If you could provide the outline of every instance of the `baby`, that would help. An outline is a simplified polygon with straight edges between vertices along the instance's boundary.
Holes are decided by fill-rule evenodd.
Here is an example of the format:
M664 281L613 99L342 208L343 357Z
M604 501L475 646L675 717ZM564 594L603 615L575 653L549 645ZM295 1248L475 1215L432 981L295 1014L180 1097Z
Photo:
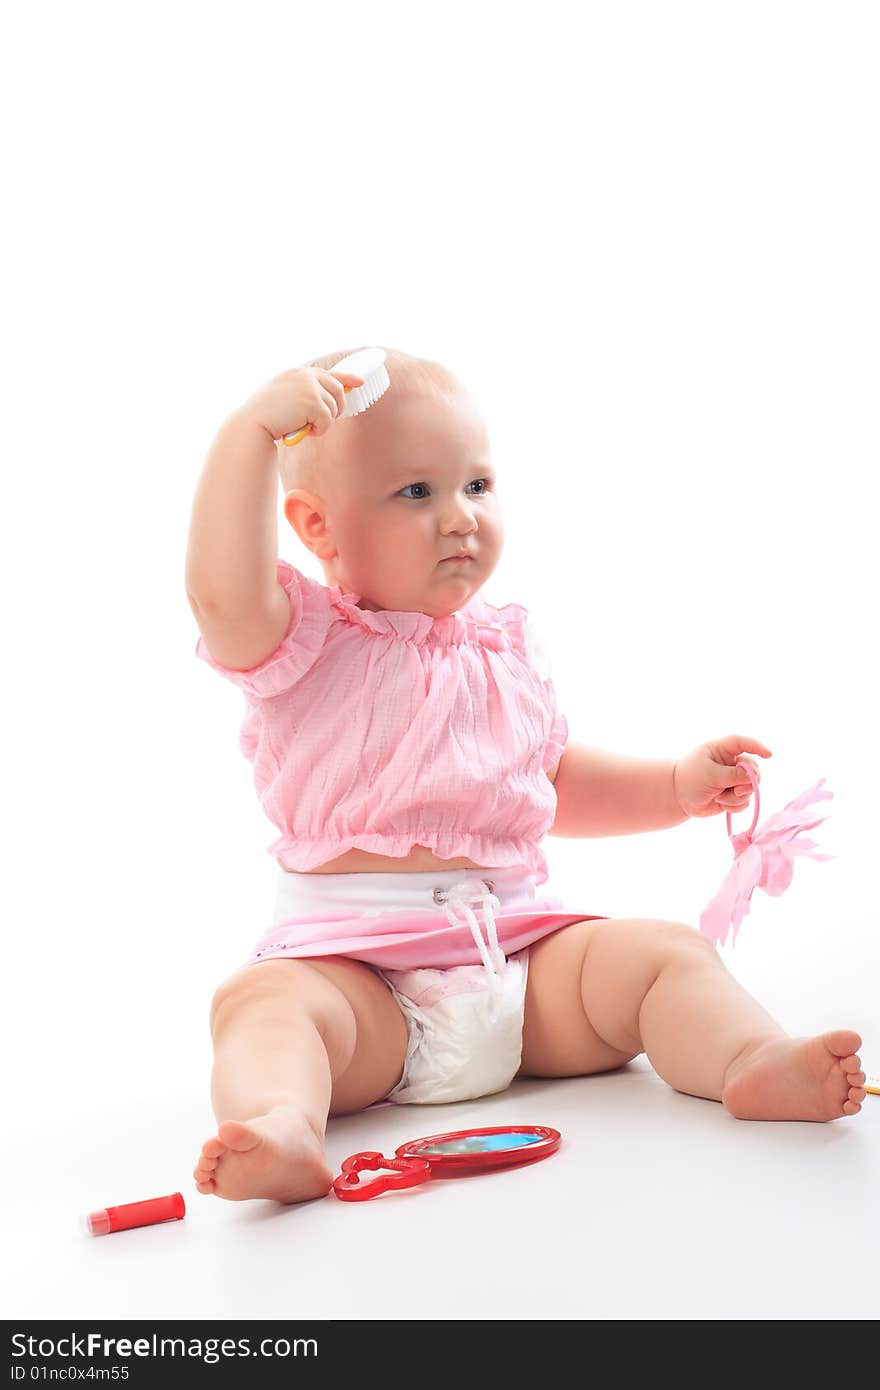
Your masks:
M223 420L195 491L187 559L186 588L200 631L197 654L245 692L246 712L240 736L264 810L281 834L269 848L279 863L275 917L244 964L214 995L212 1100L219 1128L203 1145L193 1174L200 1193L293 1202L327 1194L333 1177L323 1149L327 1119L381 1102L434 1103L475 1098L505 1089L514 1076L567 1077L617 1069L644 1052L660 1076L678 1091L716 1101L740 1119L825 1121L858 1113L865 1095L856 1032L844 1029L793 1039L729 974L711 941L689 924L591 915L551 893L541 844L545 833L574 837L632 834L744 808L752 791L740 755L772 756L760 741L735 734L702 744L677 761L628 759L570 741L525 607L490 605L480 593L498 563L503 541L498 482L481 416L466 388L442 365L388 349L389 388L367 411L342 421L346 390L362 379L333 372L341 352L276 376ZM323 585L277 558L278 471L286 520L324 568ZM308 423L311 431L292 449L280 441Z

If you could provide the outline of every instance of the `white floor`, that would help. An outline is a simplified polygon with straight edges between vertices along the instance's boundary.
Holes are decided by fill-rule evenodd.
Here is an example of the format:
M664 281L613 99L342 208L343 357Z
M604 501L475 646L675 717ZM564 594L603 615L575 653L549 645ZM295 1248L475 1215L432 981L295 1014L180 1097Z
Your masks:
M738 1123L718 1105L673 1092L642 1059L620 1072L599 1077L515 1083L507 1093L477 1102L443 1107L387 1107L331 1122L327 1143L335 1172L346 1155L365 1148L390 1153L406 1139L466 1126L538 1122L562 1131L563 1148L544 1162L494 1175L441 1182L356 1205L329 1197L292 1209L261 1202L237 1206L197 1195L189 1178L198 1144L212 1126L205 1085L209 1054L203 1018L192 1020L191 981L169 979L148 1068L138 1044L142 1007L126 1033L124 999L107 1000L110 1017L81 1014L79 1037L57 1050L55 1094L21 1086L3 1176L6 1199L2 1305L5 1318L404 1319L848 1319L876 1317L880 1183L880 1097L868 1097L860 1117L828 1124ZM848 1023L864 1032L866 1062L880 1071L880 1031L876 1026L876 957L852 969L858 943L876 942L876 921L843 915L833 941L815 925L801 954L779 967L786 945L786 900L762 909L764 945L754 916L729 963L795 1033ZM96 1239L81 1233L78 1214L94 1207L158 1195L183 1190L188 1208L184 1221ZM776 937L768 925L771 911L783 922Z
M157 1195L179 1183L189 1206L184 1221L96 1239L81 1234L72 1220L102 1158L99 1148L82 1150L68 1163L56 1147L45 1168L56 1175L41 1201L12 1208L18 1239L9 1246L3 1316L28 1318L383 1319L830 1319L877 1318L879 1098L869 1100L859 1119L826 1125L762 1124L735 1122L720 1106L674 1093L641 1060L622 1073L589 1079L515 1083L507 1093L479 1103L412 1110L388 1108L330 1123L329 1150L335 1164L359 1148L389 1152L406 1139L470 1125L541 1122L562 1130L561 1151L543 1162L487 1176L443 1181L357 1205L329 1197L293 1209L262 1203L233 1205L197 1195L185 1180L195 1131L186 1113L200 1098L181 1096L156 1133L141 1120L127 1180L105 1178L109 1200ZM138 1129L136 1114L108 1106L97 1122Z

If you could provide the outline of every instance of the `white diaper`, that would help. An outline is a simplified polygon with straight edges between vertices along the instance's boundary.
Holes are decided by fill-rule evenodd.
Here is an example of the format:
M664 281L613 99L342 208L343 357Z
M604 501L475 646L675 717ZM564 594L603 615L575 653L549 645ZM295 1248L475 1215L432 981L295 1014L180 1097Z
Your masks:
M437 1104L471 1099L505 1090L520 1067L529 950L524 949L506 959L498 944L492 908L499 904L486 881L469 879L452 884L446 893L435 897L451 919L460 912L467 920L484 964L453 967L447 969L377 970L391 989L407 1021L409 1034L403 1076L386 1099L399 1104ZM488 941L484 941L473 906L483 907Z

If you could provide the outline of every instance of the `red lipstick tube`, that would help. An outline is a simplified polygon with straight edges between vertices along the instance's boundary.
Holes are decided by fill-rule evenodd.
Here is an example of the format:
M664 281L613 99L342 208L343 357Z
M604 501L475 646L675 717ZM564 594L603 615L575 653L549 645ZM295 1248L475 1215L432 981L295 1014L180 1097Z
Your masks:
M127 1229L184 1218L185 1204L181 1192L166 1196L97 1210L88 1214L85 1219L88 1233L92 1235L101 1235Z

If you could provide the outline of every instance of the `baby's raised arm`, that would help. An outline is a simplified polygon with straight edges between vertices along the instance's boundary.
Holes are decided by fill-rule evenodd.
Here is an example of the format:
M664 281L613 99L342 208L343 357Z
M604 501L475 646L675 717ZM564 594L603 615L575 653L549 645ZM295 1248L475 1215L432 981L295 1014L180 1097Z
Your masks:
M278 648L290 624L290 600L277 580L277 473L275 440L310 423L313 434L325 434L344 409L346 385L361 386L362 378L313 368L296 368L276 376L225 419L212 444L197 485L191 518L186 564L186 592L206 645L215 661L231 669L250 670Z

